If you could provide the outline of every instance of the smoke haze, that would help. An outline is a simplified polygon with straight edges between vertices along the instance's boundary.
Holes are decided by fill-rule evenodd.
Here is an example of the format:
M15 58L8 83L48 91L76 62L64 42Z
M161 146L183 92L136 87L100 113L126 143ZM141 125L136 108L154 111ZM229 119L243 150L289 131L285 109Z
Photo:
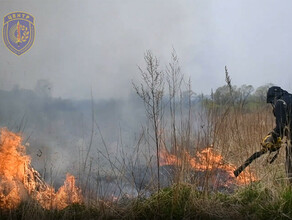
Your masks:
M269 83L282 86L285 90L292 91L291 74L292 68L290 42L292 35L290 22L292 18L290 9L292 5L292 1L253 1L249 0L233 1L187 1L163 0L137 1L131 0L65 1L12 1L0 0L0 14L1 18L14 11L24 11L35 16L36 36L34 44L30 50L19 57L10 52L1 40L0 47L0 125L5 126L15 131L23 131L25 139L30 143L28 150L33 159L33 165L45 175L49 175L49 167L53 167L56 172L68 169L76 172L90 144L92 122L96 123L92 140L94 144L90 152L90 157L95 159L103 145L97 126L99 126L109 153L115 155L121 142L131 151L145 121L143 105L133 92L132 81L139 83L141 79L138 66L144 67L144 54L149 48L159 60L161 69L165 69L174 47L179 58L183 75L191 77L193 91L198 94L202 93L209 94L211 90L224 84L224 66L227 65L234 85L252 85L256 87ZM94 122L92 118L91 90L94 102Z
M48 80L52 85L52 95L56 97L82 99L89 99L91 88L95 99L121 98L128 96L132 89L131 80L137 80L139 76L136 65L143 66L143 53L150 48L159 59L162 68L167 64L173 47L177 51L184 73L191 76L194 91L198 93L208 93L224 83L224 66L228 65L234 85L251 84L256 87L270 82L282 86L287 90L291 90L290 73L292 69L290 60L291 50L289 44L291 37L290 22L291 18L290 7L292 3L288 1L277 2L273 1L168 1L119 1L115 0L105 1L50 1L46 2L32 1L1 1L0 2L0 12L1 18L13 11L25 11L35 16L36 34L34 45L27 53L17 57L6 48L2 41L0 45L0 89L9 90L18 84L20 88L33 89L39 79Z

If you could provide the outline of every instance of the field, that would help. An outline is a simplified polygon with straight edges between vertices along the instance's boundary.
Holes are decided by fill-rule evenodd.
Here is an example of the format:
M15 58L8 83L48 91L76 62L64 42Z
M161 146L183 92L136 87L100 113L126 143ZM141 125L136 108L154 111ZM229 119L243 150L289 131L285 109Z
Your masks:
M164 187L146 197L143 193L134 199L122 194L120 198L96 199L83 198L83 201L72 202L72 191L70 197L66 197L67 201L71 200L72 204L68 203L65 208L60 209L41 206L37 199L30 198L20 202L17 206L9 209L3 208L1 212L1 219L119 219L236 219L286 219L292 216L291 208L292 204L292 190L285 177L284 164L284 149L282 149L279 158L272 164L268 164L266 155L258 159L247 169L246 176L241 178L245 181L238 183L233 177L229 177L227 184L224 189L214 188L214 175L219 173L216 170L226 168L222 163L238 166L252 153L259 150L261 138L267 133L273 124L273 116L268 108L261 108L252 112L241 112L229 109L224 118L212 116L216 128L213 134L214 140L212 149L222 156L223 160L219 162L209 161L209 166L205 167L205 172L201 174L200 181L196 181L195 167L187 166L189 158L178 156L176 158L181 158L181 162L175 161L175 163L168 161L176 166L171 185ZM194 140L203 145L206 140L198 133ZM251 179L249 175L253 175L256 179ZM221 175L232 175L227 172ZM168 160L161 158L161 162ZM221 178L216 175L215 179Z
M113 158L108 151L108 145L100 134L105 151L99 150L102 146L97 146L92 137L95 131L101 132L99 127L94 125L94 107L92 111L92 133L89 144L79 162L77 177L67 173L65 183L56 190L53 183L46 182L40 173L31 166L32 160L26 152L27 143L19 132L12 132L5 128L1 128L0 169L1 182L0 195L1 219L199 219L292 219L292 190L285 173L285 142L276 160L270 164L271 159L275 154L265 155L255 161L235 179L233 171L255 152L261 149L261 140L273 129L275 121L271 107L265 103L265 97L258 94L265 94L267 87L263 87L252 93L251 86L233 87L227 69L225 69L226 85L217 89L211 96L194 96L190 87L190 81L183 81L176 55L172 54L172 61L166 71L166 80L169 92L164 97L165 79L158 69L159 65L155 57L149 52L145 55L146 71L140 68L143 84L134 84L134 88L144 104L147 121L141 128L141 133L132 152L122 154ZM93 162L99 158L93 158L90 153L92 147L97 147L99 155L107 162L106 174L99 174L100 169L95 170Z

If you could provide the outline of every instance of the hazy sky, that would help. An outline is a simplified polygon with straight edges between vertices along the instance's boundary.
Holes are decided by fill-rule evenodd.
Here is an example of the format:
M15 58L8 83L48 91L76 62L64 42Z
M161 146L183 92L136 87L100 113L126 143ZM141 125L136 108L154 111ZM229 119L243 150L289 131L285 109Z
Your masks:
M132 90L131 80L138 82L139 78L138 66L144 67L143 55L146 50L150 49L160 60L162 69L168 62L173 46L177 52L184 73L191 76L193 89L197 93L210 93L211 89L215 89L224 84L224 66L227 65L234 85L250 84L256 87L270 82L279 85L292 93L292 43L292 1L248 0L199 0L186 1L182 0L115 0L75 1L71 0L27 1L0 0L0 15L1 19L10 12L17 11L23 11L31 14L35 17L36 35L35 41L30 51L18 57L8 50L2 40L0 44L0 89L11 89L16 83L22 88L33 89L39 79L49 80L53 86L53 96L68 98L90 98L90 91L92 87L94 98L115 98L126 97Z

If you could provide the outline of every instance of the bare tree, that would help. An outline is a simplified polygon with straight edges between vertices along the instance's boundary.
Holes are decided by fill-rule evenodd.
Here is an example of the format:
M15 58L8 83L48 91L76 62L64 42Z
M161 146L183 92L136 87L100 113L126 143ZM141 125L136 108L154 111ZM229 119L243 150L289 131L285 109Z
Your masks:
M161 121L163 113L162 101L164 89L164 76L163 72L159 70L159 63L157 58L153 55L151 51L146 51L145 56L144 54L144 59L146 63L146 71L139 67L140 72L142 77L142 82L139 86L133 83L133 86L137 93L139 97L143 100L145 107L146 113L148 118L151 122L153 126L154 134L154 140L156 148L157 166L157 175L158 181L157 179L158 192L160 189L160 165L159 154L161 139L162 132L162 128Z
M171 126L172 140L171 138L172 146L173 150L174 149L176 155L178 152L177 146L176 117L176 108L177 110L176 102L176 98L178 95L180 90L183 77L180 70L179 61L176 53L174 49L171 55L171 61L166 68L167 80L169 91L169 102L171 121Z

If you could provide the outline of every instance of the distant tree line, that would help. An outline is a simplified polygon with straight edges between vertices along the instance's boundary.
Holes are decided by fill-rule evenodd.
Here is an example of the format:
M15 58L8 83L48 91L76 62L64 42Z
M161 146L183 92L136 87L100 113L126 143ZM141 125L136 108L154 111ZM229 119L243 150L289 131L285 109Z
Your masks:
M204 102L206 106L210 106L212 104L213 108L215 106L220 107L233 104L232 105L243 108L248 109L253 109L253 108L265 105L266 101L266 95L268 90L273 84L269 83L259 87L255 89L252 85L245 85L245 84L239 87L226 85L219 87L215 90L215 92L212 91L210 96L206 97L204 97Z

